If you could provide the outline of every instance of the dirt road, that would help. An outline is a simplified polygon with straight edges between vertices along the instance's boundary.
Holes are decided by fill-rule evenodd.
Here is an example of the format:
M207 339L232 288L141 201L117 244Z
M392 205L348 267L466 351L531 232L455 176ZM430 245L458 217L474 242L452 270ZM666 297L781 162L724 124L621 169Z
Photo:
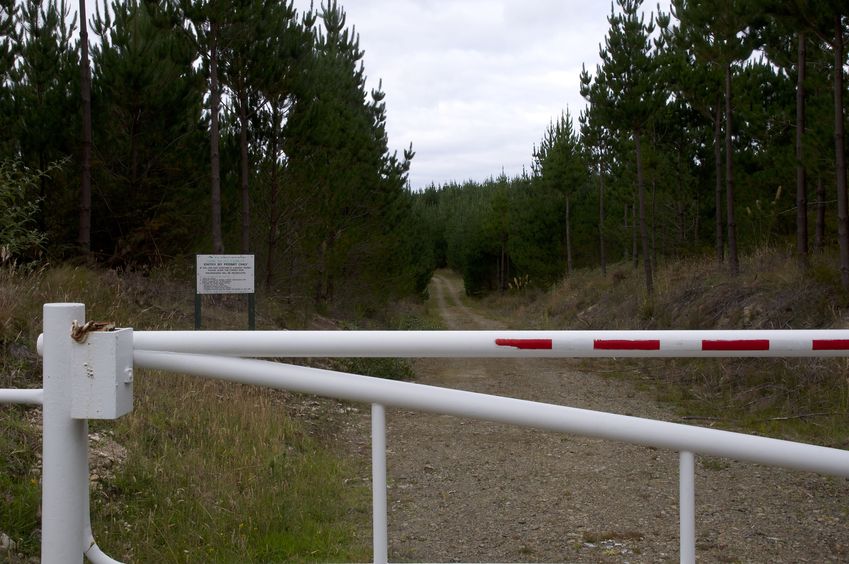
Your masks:
M623 444L448 417L391 410L387 412L388 432L389 515L390 559L396 561L605 562L672 562L678 560L677 453ZM729 460L698 458L696 474L697 556L703 562L833 562L849 560L849 480L758 466ZM572 361L520 360L430 359L416 361L418 382L657 419L676 420L674 415L627 383L579 372ZM446 329L496 329L503 327L461 303L461 281L443 274L435 276L430 291Z

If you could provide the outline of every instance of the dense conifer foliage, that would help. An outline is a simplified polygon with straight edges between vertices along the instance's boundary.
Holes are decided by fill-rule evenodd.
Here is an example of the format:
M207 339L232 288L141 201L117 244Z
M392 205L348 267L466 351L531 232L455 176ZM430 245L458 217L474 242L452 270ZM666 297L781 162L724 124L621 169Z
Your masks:
M713 252L720 266L734 275L740 271L738 251L765 245L780 246L799 257L800 268L806 269L809 231L813 232L814 250L841 249L835 271L849 290L849 235L844 134L846 44L849 33L849 7L843 2L806 2L770 0L726 0L719 5L673 0L670 13L653 13L638 0L617 0L610 13L608 35L600 40L600 65L581 73L581 93L589 105L579 114L577 131L569 112L552 122L533 151L531 171L517 177L432 187L418 197L434 233L433 247L438 260L464 273L469 293L533 285L544 286L580 267L606 267L608 261L627 261L644 271L646 297L652 296L652 272L658 261Z
M0 6L0 158L5 170L33 170L28 180L2 191L27 218L32 244L0 240L5 261L23 262L40 256L63 260L82 254L110 267L146 267L209 252L256 253L260 280L270 290L325 305L339 296L357 303L421 291L432 267L412 226L418 225L406 180L413 147L400 156L388 151L385 96L380 87L368 92L359 39L347 23L344 8L332 0L301 14L290 1L240 0L102 0L88 20L92 89L81 93L80 80L86 78L79 22L62 0L1 1ZM80 193L88 173L91 188L89 229ZM84 99L91 96L91 139L84 138ZM90 242L82 245L84 231L90 232Z
M470 293L548 284L578 268L628 260L643 271L647 296L652 294L654 267L666 258L713 253L720 268L739 272L738 252L759 245L784 245L805 269L808 253L840 248L835 271L849 289L849 227L844 130L849 7L838 1L724 0L719 8L685 0L673 0L669 13L654 13L639 0L618 0L611 8L608 33L600 39L600 64L580 73L580 91L588 107L556 116L532 149L528 170L515 178L498 175L486 181L454 182L413 194L406 180L414 148L397 155L389 150L383 86L368 90L359 39L336 0L300 14L289 0L104 0L90 15L91 141L85 136L85 58L70 7L62 0L0 0L0 158L9 169L33 171L32 181L10 191L36 236L31 249L0 242L7 260L74 257L81 253L107 266L147 266L210 251L256 253L260 280L268 290L320 304L423 291L431 269L444 264L463 272ZM85 184L91 175L90 228L86 226Z

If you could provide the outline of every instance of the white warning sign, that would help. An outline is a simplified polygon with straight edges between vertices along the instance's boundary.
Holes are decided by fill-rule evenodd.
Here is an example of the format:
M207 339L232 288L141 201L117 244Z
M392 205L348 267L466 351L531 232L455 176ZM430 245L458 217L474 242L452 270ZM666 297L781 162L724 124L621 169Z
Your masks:
M255 278L254 255L196 255L197 294L252 294L255 290Z

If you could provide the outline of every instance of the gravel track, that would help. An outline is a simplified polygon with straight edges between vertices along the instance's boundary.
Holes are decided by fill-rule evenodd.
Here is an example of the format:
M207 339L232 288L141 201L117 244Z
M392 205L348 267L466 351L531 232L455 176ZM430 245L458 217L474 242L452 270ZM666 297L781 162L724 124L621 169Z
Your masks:
M678 560L678 456L675 452L470 420L390 409L387 413L388 441L389 558L394 561L549 562L673 562ZM701 562L849 562L849 480L713 458L696 458L697 559ZM415 362L417 382L661 420L677 420L674 413L628 383L582 372L570 360L424 359ZM429 290L446 329L498 329L504 326L461 303L462 282L444 273L436 275ZM367 420L355 426L368 436ZM368 444L362 436L355 442Z

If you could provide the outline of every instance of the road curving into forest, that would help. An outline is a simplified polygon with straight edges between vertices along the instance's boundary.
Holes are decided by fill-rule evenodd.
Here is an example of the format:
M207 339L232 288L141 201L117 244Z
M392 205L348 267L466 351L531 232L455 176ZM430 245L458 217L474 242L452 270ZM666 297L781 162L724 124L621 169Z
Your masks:
M678 560L678 457L676 452L470 420L388 409L389 556L392 561L605 562L673 562ZM696 467L697 559L706 562L836 562L849 560L849 480L713 458L699 458ZM415 362L417 381L421 383L656 419L677 420L675 415L629 383L582 372L572 360L479 359L422 359ZM461 281L448 273L437 273L430 286L431 299L446 329L499 329L505 326L463 303Z

